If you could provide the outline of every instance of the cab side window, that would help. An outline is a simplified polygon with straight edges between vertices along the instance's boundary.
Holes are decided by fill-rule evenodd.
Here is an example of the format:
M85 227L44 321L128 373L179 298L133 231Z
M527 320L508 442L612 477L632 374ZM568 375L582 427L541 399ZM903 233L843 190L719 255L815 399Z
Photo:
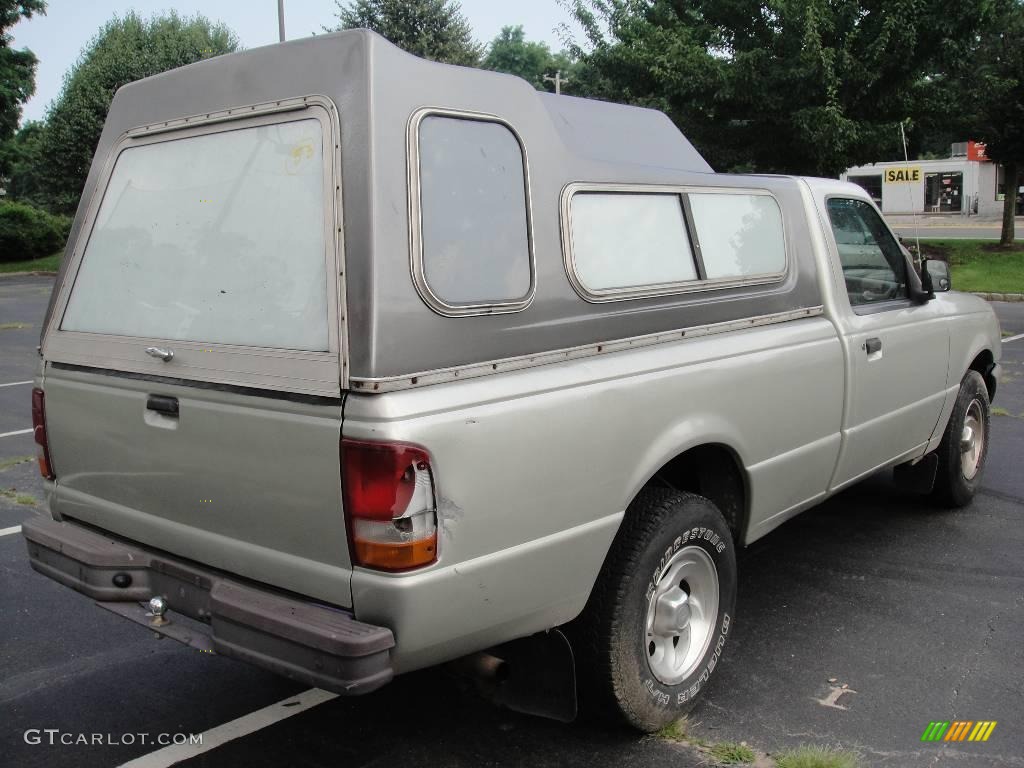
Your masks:
M906 262L901 249L873 207L861 200L831 197L826 203L851 305L855 307L907 298Z

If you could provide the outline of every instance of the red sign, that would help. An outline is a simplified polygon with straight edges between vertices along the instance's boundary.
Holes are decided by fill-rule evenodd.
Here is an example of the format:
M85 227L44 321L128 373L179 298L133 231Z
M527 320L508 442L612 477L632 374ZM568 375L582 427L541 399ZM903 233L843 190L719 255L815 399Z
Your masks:
M988 162L989 160L986 153L986 144L973 141L967 141L967 159L970 160L984 162Z

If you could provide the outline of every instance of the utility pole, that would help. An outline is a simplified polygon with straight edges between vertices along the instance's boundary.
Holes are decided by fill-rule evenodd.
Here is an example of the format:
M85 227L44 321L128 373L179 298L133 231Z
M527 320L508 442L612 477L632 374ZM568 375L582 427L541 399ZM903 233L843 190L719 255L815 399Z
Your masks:
M544 81L555 83L555 91L556 95L561 95L561 88L563 84L569 82L570 78L562 78L560 70L557 70L555 77L548 76L546 75L543 77Z
M284 42L286 38L285 33L284 8L284 0L278 0L277 4L278 8L279 41Z

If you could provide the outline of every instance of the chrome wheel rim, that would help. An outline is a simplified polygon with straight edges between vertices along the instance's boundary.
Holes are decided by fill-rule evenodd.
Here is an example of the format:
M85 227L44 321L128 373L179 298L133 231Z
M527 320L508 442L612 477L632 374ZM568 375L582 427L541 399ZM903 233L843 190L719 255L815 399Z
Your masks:
M965 479L970 480L974 478L979 470L984 449L985 435L985 426L982 406L979 400L973 399L968 407L965 417L960 441L961 461L962 472Z
M681 549L671 558L663 570L648 603L645 631L645 647L651 672L664 685L675 685L689 677L697 667L711 643L717 622L719 601L719 582L716 567L709 554L701 547L689 546Z

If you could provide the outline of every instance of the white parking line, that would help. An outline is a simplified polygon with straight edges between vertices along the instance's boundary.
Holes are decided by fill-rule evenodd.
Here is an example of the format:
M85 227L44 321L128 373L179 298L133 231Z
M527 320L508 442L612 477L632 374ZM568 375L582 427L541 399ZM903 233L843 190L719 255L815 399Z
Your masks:
M0 438L19 435L24 434L32 433L33 429L29 428L29 429L20 430L3 433L0 433Z
M0 537L19 533L21 530L21 525L0 529Z
M27 381L23 381L6 383L0 384L0 388L5 387L16 386L20 385L33 384L32 379Z
M1001 340L1003 344L1017 340L1024 339L1024 333L1018 334L1010 337L1004 338Z
M125 763L118 768L165 768L209 751L230 741L249 734L335 698L337 694L314 688L283 700L202 733L202 744L174 744Z

